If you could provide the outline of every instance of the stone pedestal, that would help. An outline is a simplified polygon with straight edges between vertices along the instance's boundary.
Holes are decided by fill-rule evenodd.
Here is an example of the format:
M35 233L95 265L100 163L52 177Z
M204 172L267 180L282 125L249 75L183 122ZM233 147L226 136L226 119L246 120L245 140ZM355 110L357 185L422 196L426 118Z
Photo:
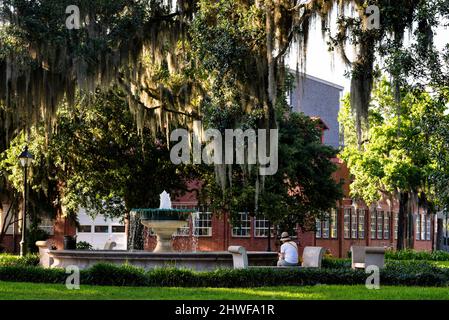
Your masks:
M52 263L52 259L50 258L49 253L50 250L47 241L38 241L35 243L39 250L40 262L39 264L43 267L45 268L49 268L50 267Z

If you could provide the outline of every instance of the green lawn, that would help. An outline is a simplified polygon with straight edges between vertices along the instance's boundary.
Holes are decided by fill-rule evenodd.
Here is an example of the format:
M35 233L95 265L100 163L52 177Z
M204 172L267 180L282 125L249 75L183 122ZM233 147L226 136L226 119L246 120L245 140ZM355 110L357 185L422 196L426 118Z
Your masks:
M229 289L225 288L164 288L148 287L144 288L134 287L118 287L82 286L80 290L67 290L64 285L24 283L0 282L0 300L22 299L37 300L44 299L55 300L59 299L72 300L78 299L85 300L101 300L120 299L125 300L129 299L136 300L153 299L194 300L198 299L211 300L238 299L247 300L268 299L320 300L324 299L339 300L343 299L364 300L385 299L389 300L394 299L449 299L449 288L398 287L383 287L379 290L369 290L362 286L349 286L323 285L311 287L274 287Z

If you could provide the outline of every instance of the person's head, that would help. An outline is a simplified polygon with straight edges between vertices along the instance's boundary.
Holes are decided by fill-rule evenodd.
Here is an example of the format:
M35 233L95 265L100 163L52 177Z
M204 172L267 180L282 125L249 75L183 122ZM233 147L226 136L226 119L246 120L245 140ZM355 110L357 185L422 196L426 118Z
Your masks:
M281 235L281 239L279 240L283 243L286 242L291 241L291 237L289 236L288 232L283 232Z

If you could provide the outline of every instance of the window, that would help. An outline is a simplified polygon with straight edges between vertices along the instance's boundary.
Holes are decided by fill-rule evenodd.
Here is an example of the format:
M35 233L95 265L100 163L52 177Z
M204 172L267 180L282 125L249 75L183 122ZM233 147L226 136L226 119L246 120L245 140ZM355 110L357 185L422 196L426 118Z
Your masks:
M344 237L347 239L364 239L365 235L365 210L348 208L344 208Z
M357 213L358 215L358 210L351 210L351 239L357 239L358 224Z
M109 231L109 227L106 225L97 225L96 227L95 225L94 232L97 233L108 233Z
M416 240L421 240L421 216L419 213L416 218L416 225L415 229L416 235L415 234Z
M329 239L329 238L336 239L337 237L337 213L336 209L332 209L330 214L327 214L324 219L316 219L316 238L320 238Z
M390 213L380 210L375 210L370 213L370 235L371 239L386 240L390 239Z
M430 216L426 214L427 215L425 215L427 219L426 220L426 240L431 240L431 218Z
M383 219L384 211L379 211L381 210L377 211L377 239L383 239Z
M195 230L194 234L197 236L212 236L212 213L210 212L200 212L197 219L195 221Z
M377 222L376 215L376 211L371 211L370 216L370 231L371 239L376 239L376 234L377 236L376 229L377 231L376 224L376 220Z
M112 233L125 233L125 226L112 226Z
M360 239L364 239L365 237L365 217L367 210L363 209L359 209L358 212L358 238Z
M54 235L54 220L47 218L43 218L40 223L38 227L39 229L44 231L50 235Z
M91 225L80 225L78 228L78 232L81 233L91 233L92 228Z
M269 226L270 224L268 220L267 220L263 217L256 217L254 221L255 221L255 225L254 234L255 237L268 237L268 232ZM273 234L273 227L271 227L271 234Z
M331 238L333 239L337 239L338 228L337 225L337 211L336 209L332 209L331 212L330 220L331 228Z
M325 219L324 218L322 230L322 234L323 238L324 238L328 239L330 235L329 232L329 218Z
M395 213L394 216L394 239L397 240L398 238L398 213Z
M426 217L427 219L426 215L421 215L421 240L425 240L426 239L425 235L426 237Z
M344 211L344 237L348 239L349 237L350 239L350 228L351 212L351 208L345 208Z
M383 230L384 239L388 240L390 237L390 214L389 212L385 212L384 217L384 232Z
M248 213L245 213L241 212L243 213L239 213L240 218L238 224L238 226L233 227L232 231L232 235L235 237L248 237L250 236L251 222L250 217Z
M416 218L415 233L416 231L416 240L423 240L421 241L428 240L426 241L431 240L431 219L429 215L425 214L418 214Z
M316 238L322 238L322 230L321 226L322 224L320 219L316 219Z

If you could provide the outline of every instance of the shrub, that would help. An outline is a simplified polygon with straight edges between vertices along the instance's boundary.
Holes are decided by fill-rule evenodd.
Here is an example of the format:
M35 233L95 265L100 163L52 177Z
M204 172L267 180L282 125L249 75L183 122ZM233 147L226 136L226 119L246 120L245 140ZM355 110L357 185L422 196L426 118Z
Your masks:
M39 256L35 254L29 254L22 257L20 256L8 254L0 254L0 267L5 266L37 266L39 263Z
M324 258L322 261L322 266L323 268L338 269L344 269L351 268L351 259L347 259L329 258Z
M0 268L0 281L26 282L43 283L65 283L66 276L65 270L61 269L45 269L40 267L26 266L5 266Z
M89 242L83 241L81 241L76 243L76 249L79 250L92 250L93 248L93 247Z
M405 249L407 250L402 250L398 251L388 250L385 255L386 259L397 260L418 260L439 261L449 261L449 252L443 251L436 251L432 252L422 251L417 251L409 249Z
M136 286L189 287L252 287L293 285L298 286L324 284L356 285L365 283L368 275L362 270L353 270L349 268L330 269L294 268L269 268L259 267L238 270L230 269L219 269L214 271L200 272L185 269L163 268L158 268L148 271L129 265L122 266L106 264L98 264L88 269L81 271L81 284L90 285ZM449 271L438 268L428 263L400 263L396 261L388 264L386 268L380 271L381 285L438 286L448 285L449 280ZM40 267L17 266L0 267L0 281L13 281L47 283L64 283L67 276L64 269L44 269Z
M99 263L88 269L81 272L81 280L83 283L95 285L127 286L143 286L147 285L147 278L144 269L128 265L124 265L120 266L111 264Z

